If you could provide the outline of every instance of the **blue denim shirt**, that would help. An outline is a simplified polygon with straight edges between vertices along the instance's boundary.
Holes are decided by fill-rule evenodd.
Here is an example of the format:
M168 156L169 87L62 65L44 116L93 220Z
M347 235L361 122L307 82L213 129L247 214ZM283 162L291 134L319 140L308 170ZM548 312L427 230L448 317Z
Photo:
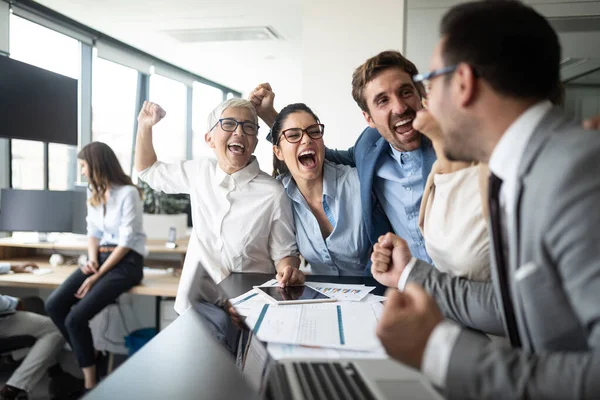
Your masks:
M424 186L427 176L423 176L423 151L433 151L432 146L422 146L412 152L399 152L390 145L389 150L379 159L376 176L373 187L378 199L386 214L395 232L407 242L414 257L432 263L426 251L424 240L418 225L421 200L423 195Z
M362 276L369 259L369 253L370 245L361 211L360 192L358 174L355 168L330 163L326 161L324 165L323 176L323 207L329 221L333 227L331 234L324 240L317 220L303 196L290 175L283 177L282 182L288 195L292 201L296 231L296 238L299 251L311 266L313 274L328 275L349 275Z

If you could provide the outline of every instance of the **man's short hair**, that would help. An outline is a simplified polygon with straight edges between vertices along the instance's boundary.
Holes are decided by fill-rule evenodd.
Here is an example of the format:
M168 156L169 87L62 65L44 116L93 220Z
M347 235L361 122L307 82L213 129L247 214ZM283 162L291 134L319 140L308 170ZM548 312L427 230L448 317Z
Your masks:
M209 115L207 121L207 132L211 130L216 124L221 117L222 113L229 108L246 108L252 112L253 120L254 123L258 124L258 120L257 113L255 108L251 102L245 99L237 98L233 98L226 100L217 106Z
M556 86L560 79L560 45L556 34L546 19L531 8L517 1L501 0L488 0L461 4L449 10L442 20L440 27L440 32L443 40L442 57L446 66L451 66L463 62L471 65L477 75L483 78L500 94L519 98L544 99L556 96Z
M364 89L367 84L382 72L392 68L398 68L406 72L411 78L418 73L416 66L410 61L403 56L400 52L390 50L382 52L371 58L361 65L354 71L352 79L352 96L361 109L368 113L369 111L367 102L364 96ZM422 97L424 96L424 89L422 83L417 83L415 86Z

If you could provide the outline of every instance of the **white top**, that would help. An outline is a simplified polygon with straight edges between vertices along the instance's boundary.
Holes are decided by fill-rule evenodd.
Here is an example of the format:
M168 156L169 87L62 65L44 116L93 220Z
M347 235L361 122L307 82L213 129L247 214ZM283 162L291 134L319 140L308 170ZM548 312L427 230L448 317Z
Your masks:
M473 280L483 281L488 280L490 276L489 239L486 220L483 214L480 191L478 166L471 166L455 172L444 174L437 174L433 176L434 186L425 206L423 231L427 252L433 261L436 268L443 272Z
M190 193L193 226L174 308L180 315L190 307L188 296L189 288L194 278L198 263L202 264L217 283L233 272L247 272L276 273L275 264L285 257L298 255L296 244L292 210L290 201L283 188L277 181L259 169L258 163L254 157L249 165L232 175L227 175L218 165L217 160L209 158L173 163L157 162L147 169L139 173L139 178L146 182L155 190L160 190L166 193Z
M87 232L89 236L99 239L99 246L108 246L112 245L130 248L142 256L146 256L146 236L143 229L143 202L137 187L130 185L111 186L110 194L105 207L101 204L97 206L87 205ZM88 201L92 191L88 190Z
M528 109L515 120L506 131L492 152L489 163L490 171L503 180L500 195L500 203L508 222L507 231L509 235L514 233L511 222L516 204L516 189L518 177L518 170L528 143L536 128L547 113L551 110L552 106L548 100L536 104ZM451 321L444 321L435 328L428 340L423 358L422 371L434 384L441 388L445 387L450 359L454 345L460 334L461 330L459 325Z

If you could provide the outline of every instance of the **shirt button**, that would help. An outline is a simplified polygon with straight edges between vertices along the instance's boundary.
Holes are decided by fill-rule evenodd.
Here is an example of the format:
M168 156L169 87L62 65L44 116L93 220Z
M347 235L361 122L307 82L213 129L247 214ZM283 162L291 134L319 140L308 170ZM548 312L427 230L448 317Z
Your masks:
M412 188L410 187L405 187L405 188L408 192L412 191Z

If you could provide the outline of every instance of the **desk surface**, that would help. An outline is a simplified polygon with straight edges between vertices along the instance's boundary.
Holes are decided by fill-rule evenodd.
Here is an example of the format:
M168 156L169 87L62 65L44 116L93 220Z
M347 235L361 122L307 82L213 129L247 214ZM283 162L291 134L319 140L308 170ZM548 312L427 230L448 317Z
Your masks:
M17 274L4 274L0 275L0 286L39 288L53 289L59 286L77 267L73 266L62 266L52 267L47 261L47 257L42 258L34 257L29 258L21 258L2 260L4 262L18 263L26 261L33 261L37 263L40 268L53 268L54 272L42 275L36 275L27 273ZM177 292L178 283L180 278L169 274L145 274L144 278L141 284L131 289L129 293L143 295L158 296L175 297Z
M253 286L257 286L275 277L273 275L256 273L233 273L226 278L219 284L230 298L236 297L252 289ZM371 293L378 295L384 295L386 287L378 283L373 277L352 276L344 277L320 275L306 275L306 281L338 283L341 284L364 284L367 286L375 286L375 288Z
M189 310L170 325L103 381L84 400L105 399L109 398L154 399L251 399L255 398L251 389L241 378L232 358L225 351L223 347L214 345L214 338L206 331L199 316L193 310ZM235 297L272 278L270 274L232 274L220 283L230 297ZM319 276L309 275L306 280L313 281L363 284L376 287L374 293L381 294L386 290L371 278L353 277Z
M74 250L87 251L87 239L83 240L64 240L60 239L54 242L24 242L21 240L14 239L12 236L7 238L0 238L0 247L12 247L37 249L60 250ZM147 248L150 254L177 254L186 255L189 238L176 240L177 247L172 249L165 247L165 241L161 240L147 240Z
M232 357L222 346L216 345L214 339L204 326L200 316L190 309L178 318L104 380L84 398L85 400L126 399L162 400L167 399L187 400L206 399L216 400L243 399L255 400L252 389L241 377Z

